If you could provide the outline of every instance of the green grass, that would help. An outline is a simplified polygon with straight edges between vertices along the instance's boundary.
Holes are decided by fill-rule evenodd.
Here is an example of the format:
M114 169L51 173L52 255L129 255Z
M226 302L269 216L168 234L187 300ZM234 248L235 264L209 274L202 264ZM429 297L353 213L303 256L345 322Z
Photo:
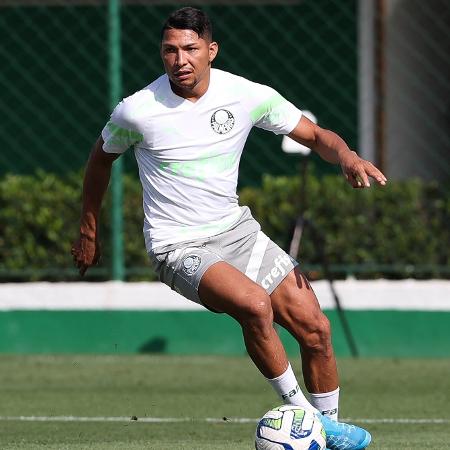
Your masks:
M179 423L146 423L141 420L117 422L28 422L16 420L0 420L0 449L144 449L241 450L253 448L254 423L239 424L232 421L220 421L224 418L256 418L280 402L267 384L247 358L207 357L139 356L0 356L0 416L98 416L191 418L191 421ZM341 418L364 419L446 419L446 424L361 423L373 434L373 450L437 449L450 448L450 360L339 360L341 379ZM206 423L203 418L218 418L220 423Z

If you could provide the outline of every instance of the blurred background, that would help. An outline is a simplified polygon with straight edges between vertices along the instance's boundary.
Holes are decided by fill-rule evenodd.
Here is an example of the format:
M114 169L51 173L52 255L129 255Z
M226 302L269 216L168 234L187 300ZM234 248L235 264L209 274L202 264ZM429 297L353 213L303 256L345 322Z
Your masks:
M312 112L321 126L335 130L363 157L373 161L389 177L389 185L362 191L350 189L338 170L313 155L286 154L281 150L281 137L256 129L251 132L241 163L239 189L241 204L249 205L265 232L288 250L296 218L301 212L314 226L315 234L305 227L298 256L306 273L317 282L319 297L336 325L338 354L353 354L327 280L333 279L359 347L358 354L422 354L437 341L436 356L449 354L450 202L450 3L446 0L290 0L267 1L189 1L208 12L221 50L213 66L273 87L299 107ZM169 338L154 310L183 310L191 306L168 306L170 292L147 290L134 282L155 281L145 250L142 234L141 191L133 151L128 151L115 165L111 188L103 207L102 228L103 257L100 266L90 269L83 284L73 266L69 248L77 235L83 171L91 147L118 101L150 83L164 71L159 56L160 27L169 13L185 4L170 1L140 0L0 0L0 117L0 303L4 337L0 351L154 351L163 352L216 351L218 347L206 346L203 336ZM81 339L72 315L54 318L61 310L81 313L89 332ZM389 336L381 344L365 325L377 320ZM106 329L119 330L124 343L120 347L105 330L103 311L110 310ZM30 334L29 321L41 320L38 337ZM242 343L237 339L223 352L242 352ZM168 314L169 329L188 317L187 312L176 321ZM121 312L131 309L147 312L136 317ZM54 340L62 330L74 339ZM141 330L131 338L125 331L129 328ZM126 281L129 285L110 285L109 280ZM101 315L86 319L89 308ZM392 311L402 310L403 323ZM433 321L423 310L436 312ZM372 292L368 299L361 293Z

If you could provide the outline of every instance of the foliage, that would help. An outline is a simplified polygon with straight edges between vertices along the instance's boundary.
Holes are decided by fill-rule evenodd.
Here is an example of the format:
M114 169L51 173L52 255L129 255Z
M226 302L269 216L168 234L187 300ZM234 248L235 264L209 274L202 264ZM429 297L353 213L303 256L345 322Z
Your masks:
M283 248L288 248L295 220L301 208L305 209L305 217L311 222L305 229L301 244L299 258L304 265L318 269L316 276L323 276L320 267L323 260L321 249L334 271L353 272L359 276L431 277L448 276L450 239L450 189L434 183L426 183L416 179L405 181L391 182L384 188L376 187L366 190L353 190L340 175L321 177L307 176L306 197L301 203L300 178L264 176L260 188L248 187L240 191L240 203L248 205L266 233ZM34 175L6 175L0 179L0 274L3 280L51 280L72 279L77 277L70 254L71 243L77 236L81 198L82 174L78 172L62 176L39 171ZM129 279L155 279L147 257L142 232L143 217L140 181L131 175L124 175L124 230L125 262ZM111 258L110 241L111 229L110 208L111 200L107 195L101 216L102 260L98 268L88 271L88 279L108 279Z
M359 265L357 272L370 276L398 277L418 276L423 277L437 277L444 275L446 266L448 277L450 238L450 189L434 183L426 183L417 179L393 182L384 187L374 186L370 189L359 190L351 188L342 176L307 177L305 198L301 203L300 178L264 176L261 188L246 188L241 191L240 201L249 206L267 234L284 248L288 248L291 234L297 216L302 208L307 221L301 243L299 258L306 263L320 265L323 261L321 246L328 264L346 266Z
M78 172L63 176L38 170L35 175L7 175L0 179L0 275L7 280L26 280L33 281L42 279L51 280L73 279L77 277L77 272L74 268L70 251L72 243L77 237L81 205L82 181L82 173ZM128 174L124 176L124 203L123 207L124 221L125 263L127 267L144 267L144 278L154 280L155 276L151 268L145 250L142 232L143 217L141 188L138 180ZM90 269L85 277L89 280L98 280L107 279L111 262L111 248L109 239L111 235L110 196L107 195L102 210L100 222L101 226L102 257L98 268Z

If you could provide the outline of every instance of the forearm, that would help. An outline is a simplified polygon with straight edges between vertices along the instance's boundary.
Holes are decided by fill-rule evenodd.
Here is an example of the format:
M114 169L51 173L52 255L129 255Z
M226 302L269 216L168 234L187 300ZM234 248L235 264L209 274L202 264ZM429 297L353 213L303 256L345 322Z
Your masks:
M317 127L311 148L323 159L328 162L335 164L340 164L343 155L351 151L343 139L335 133L331 131Z
M111 174L112 160L104 157L107 155L102 155L103 151L101 147L103 142L99 139L94 146L91 153L86 167L83 184L82 205L82 209L80 223L80 233L92 239L97 236L98 230L99 216L103 199L109 183Z
M320 155L325 161L335 164L339 163L346 178L353 187L358 188L370 186L369 177L374 178L379 184L384 185L387 180L383 173L376 168L373 164L360 158L354 151L351 151L343 139L335 133L329 130L323 129L316 125L303 115L296 127L289 133L289 137L302 144L312 149Z
M306 117L303 115L298 124L288 136L301 144L306 146L318 153L321 158L328 162L335 164L341 163L342 159L350 155L357 155L351 151L343 139L335 133L329 130L321 128L312 122Z

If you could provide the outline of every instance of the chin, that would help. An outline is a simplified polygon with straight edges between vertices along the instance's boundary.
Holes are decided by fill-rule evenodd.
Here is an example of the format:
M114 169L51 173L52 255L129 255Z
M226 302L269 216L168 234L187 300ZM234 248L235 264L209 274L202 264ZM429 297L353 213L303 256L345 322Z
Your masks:
M176 85L178 88L184 92L188 93L194 90L194 89L196 85L191 83L187 84L182 83Z

